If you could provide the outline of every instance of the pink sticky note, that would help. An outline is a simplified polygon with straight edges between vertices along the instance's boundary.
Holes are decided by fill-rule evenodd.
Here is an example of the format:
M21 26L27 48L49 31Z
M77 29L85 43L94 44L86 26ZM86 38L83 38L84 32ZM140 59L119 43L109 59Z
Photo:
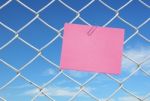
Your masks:
M76 70L92 72L104 73L108 73L119 74L121 70L122 51L123 49L124 31L123 29L115 28L102 27L94 26L83 25L75 24L65 24L64 29L63 43L62 48L61 59L60 68L63 69Z

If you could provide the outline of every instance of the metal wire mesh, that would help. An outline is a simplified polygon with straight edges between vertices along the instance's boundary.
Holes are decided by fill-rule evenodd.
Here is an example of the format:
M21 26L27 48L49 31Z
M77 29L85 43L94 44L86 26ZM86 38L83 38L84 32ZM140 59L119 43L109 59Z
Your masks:
M59 69L59 65L53 62L42 54L42 50L43 50L49 46L58 38L63 38L62 34L63 28L59 29L58 29L53 26L49 24L43 19L40 16L41 12L42 12L48 7L52 5L57 0L52 0L47 4L39 10L37 11L34 10L25 4L20 0L16 0L17 3L23 7L27 9L35 15L33 19L31 20L18 30L15 30L11 28L7 25L1 22L0 21L0 26L2 26L6 28L8 30L14 33L14 37L6 43L1 47L0 46L0 50L2 50L6 48L8 46L15 40L17 39L24 43L26 45L35 50L38 54L33 58L21 67L22 68L17 69L10 64L6 61L1 58L0 60L1 64L3 64L7 66L9 68L13 70L16 74L12 79L1 87L0 86L0 91L1 91L7 87L19 77L26 81L31 85L32 85L38 89L38 94L37 94L30 100L32 101L36 100L41 94L46 97L51 101L57 101L50 96L45 91L45 87L62 75L66 77L76 84L80 87L78 91L69 99L69 101L73 101L80 93L80 92L84 92L85 93L94 100L97 101L101 101L101 98L99 98L92 93L87 89L86 89L85 85L89 83L96 78L96 77L101 74L96 73L94 74L85 81L87 82L81 83L79 82L67 74L62 70ZM20 37L19 33L25 29L27 27L33 22L37 19L41 21L41 22L47 26L47 28L54 30L57 34L57 36L55 37L45 45L41 48L39 49L32 45L28 42L24 40L24 39ZM56 67L59 71L57 75L56 75L51 79L47 82L46 82L41 86L40 86L32 81L33 80L30 80L21 73L21 71L29 65L35 60L39 57L40 57L50 64ZM144 101L148 98L150 97L150 93L148 93L144 96L141 97L136 95L126 88L124 87L124 83L136 73L136 72L141 71L147 76L149 77L150 75L147 71L145 71L141 65L146 61L150 59L150 56L146 58L141 62L140 63L129 57L124 53L123 56L127 59L135 63L137 67L136 68L133 72L122 80L121 81L113 77L112 75L108 74L103 74L108 77L114 81L119 85L117 89L110 95L104 100L106 101L110 101L113 97L119 90L123 90L126 93L140 101ZM135 26L131 24L131 23L127 21L119 15L120 11L124 9L125 7L129 7L127 6L135 0L130 0L125 4L118 9L117 10L113 8L107 4L102 0L97 0L100 3L111 11L115 13L116 14L103 25L104 27L111 23L113 20L117 18L127 25L135 30L135 32L129 37L124 41L124 44L128 43L128 41L135 37L137 35L141 37L143 39L148 42L150 42L150 40L146 37L139 33L139 29L144 26L144 25L150 21L150 18L147 19L142 23L138 26ZM79 19L88 25L91 25L88 20L86 20L79 15L85 10L93 3L96 1L96 0L92 0L84 6L79 10L76 10L74 9L63 1L64 0L58 0L59 3L76 14L76 16L69 22L72 23L77 19ZM0 8L2 10L3 8L7 8L7 6L14 0L9 0L3 4ZM141 0L137 1L142 4L144 6L149 9L150 7L150 6L143 1ZM7 99L0 97L1 100L3 101L7 101Z

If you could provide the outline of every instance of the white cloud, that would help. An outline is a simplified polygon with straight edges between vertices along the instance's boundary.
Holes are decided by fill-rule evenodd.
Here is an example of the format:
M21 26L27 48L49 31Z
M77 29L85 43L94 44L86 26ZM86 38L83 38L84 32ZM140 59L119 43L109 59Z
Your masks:
M74 96L72 95L76 94L76 90L73 90L73 88L68 88L54 87L50 87L48 88L43 90L45 93L51 96ZM24 95L32 96L38 93L40 91L37 89L32 89L30 90L29 90L25 92L24 91ZM42 93L41 96L43 96Z
M119 96L118 101L140 101L136 98L131 96L122 96L124 97L120 97Z
M50 87L44 90L44 93L45 91L48 95L53 96L74 96L72 95L76 94L76 92L77 88L72 88L66 87L68 88L58 87ZM133 48L126 50L125 51L126 55L131 58L137 61L137 62L141 62L146 57L150 55L150 48L146 48L142 47L138 49L131 49ZM125 58L123 60L123 69L129 72L133 72L135 69L136 68L132 68L136 66L134 63L129 60ZM139 101L135 98L130 96L126 96L124 97L120 97L119 96L118 101ZM80 78L83 77L83 73L82 72L74 71L69 71L68 73L72 76ZM32 89L27 91L23 94L27 95L32 96L38 93L39 92L38 89ZM56 74L54 73L56 72L51 69L48 70L44 72L44 73L48 75L52 74ZM144 63L144 67L146 67L146 65L149 69L150 72L150 68L148 66L150 65L150 61L148 61ZM90 89L95 89L93 88L89 88L91 87L87 88L90 92ZM86 73L85 72L85 76L87 76L90 74Z
M48 88L45 92L49 93L48 94L48 95L55 96L72 96L77 93L76 92L76 91L70 88L60 88L62 87L58 88L60 87L50 88L52 87Z
M29 87L33 87L29 84L23 84L21 85L17 86L19 85L15 86L13 86L10 88L17 89L23 89Z
M79 87L71 88L73 87L64 87L66 88L62 87L49 87L43 90L44 92L45 93L50 96L64 96L64 97L68 96L72 96L76 94L79 90ZM33 96L39 93L39 90L37 89L31 89L29 90L24 92L23 95L32 96ZM85 88L89 91L90 91L94 89L95 91L95 88L87 87ZM86 98L86 95L85 95L81 93L82 94L78 94L81 96L85 96ZM42 94L39 96L44 96Z
M149 56L150 56L150 47L141 47L139 48L134 48L136 49L132 48L134 49L131 48L127 50L124 51L125 54L130 58L134 60L139 63L140 63L146 58ZM122 62L123 70L128 70L126 71L131 72L135 71L136 67L136 64L128 59L124 57ZM149 61L145 61L142 65L144 68L145 70L145 68L149 69L150 72L150 66L149 68L150 63L150 59Z
M123 97L119 97L117 101L140 101L138 99L132 96L121 96ZM148 98L143 101L150 101L150 98ZM140 96L138 97L143 98L145 96Z
M100 101L108 101L107 98L102 98L104 99L100 99ZM110 99L109 101L116 101L114 99Z
M48 69L42 72L44 73L41 75L45 76L54 75L56 74L56 71L54 69L50 68Z
M125 54L129 57L133 59L138 62L142 62L143 60L144 59L148 56L150 56L150 47L142 47L138 48L134 48L132 49L133 48L126 50L125 49Z
M23 94L23 95L32 96L33 96L39 92L39 90L37 89L30 89L32 90L25 91Z

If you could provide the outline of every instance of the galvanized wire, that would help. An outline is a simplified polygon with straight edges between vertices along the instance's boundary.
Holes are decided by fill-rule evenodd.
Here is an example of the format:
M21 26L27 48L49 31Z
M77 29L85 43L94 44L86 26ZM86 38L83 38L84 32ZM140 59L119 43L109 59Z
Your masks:
M39 89L39 92L30 100L32 101L36 100L38 96L39 96L42 94L46 97L51 101L55 101L55 99L54 99L45 92L44 91L45 87L48 85L60 76L63 75L72 81L72 83L73 83L77 84L80 88L69 100L69 101L73 101L80 93L80 92L84 92L90 97L96 101L101 101L101 98L96 97L96 96L86 89L86 85L93 80L100 74L96 73L87 80L86 82L82 83L79 82L71 77L62 70L61 71L58 64L56 64L42 54L42 50L43 50L49 46L58 38L63 38L61 31L63 30L63 26L61 29L58 29L53 26L52 26L45 21L40 17L40 13L53 4L56 0L52 0L46 5L39 10L37 11L34 10L25 4L20 0L16 0L18 4L27 9L35 15L31 20L18 30L15 30L11 28L7 25L1 22L0 23L1 26L5 27L5 28L13 33L14 33L14 37L11 39L1 47L0 46L0 50L2 50L8 46L15 40L17 39L24 43L26 45L33 49L37 52L37 55L31 59L19 69L17 69L13 66L2 59L0 59L0 62L5 65L9 68L13 70L16 74L12 79L1 87L0 86L0 91L7 87L8 86L19 77L26 81L31 85L32 85L38 89ZM35 60L39 57L41 57L42 58L50 64L57 68L59 70L60 70L58 74L53 77L52 79L47 82L46 82L41 86L28 79L28 78L21 74L21 71L29 65ZM27 27L33 22L37 19L40 20L43 24L47 26L47 28L54 30L57 34L54 38L41 48L39 49L32 45L28 42L24 40L24 39L20 37L19 33ZM122 90L132 96L136 98L140 101L143 101L150 97L150 93L146 95L143 97L138 96L132 93L131 91L124 87L124 83L136 73L136 72L141 71L149 77L150 77L150 74L146 71L145 71L141 65L150 58L150 55L149 57L145 59L140 63L130 57L128 57L124 52L123 57L133 62L137 65L136 70L134 71L128 76L121 81L118 80L111 75L109 74L104 74L108 77L114 81L119 84L118 88L110 95L104 100L108 101L120 90ZM106 7L110 10L116 14L104 24L103 27L107 26L109 24L117 18L127 25L135 30L135 32L129 37L124 41L124 44L128 43L129 40L133 38L134 38L135 35L138 35L145 40L145 41L150 42L150 40L146 37L139 33L139 29L143 26L150 21L150 18L147 19L142 23L138 26L135 26L131 24L131 23L127 21L122 17L119 14L121 10L122 10L135 0L130 0L125 4L118 9L114 9L103 1L101 0L97 0L100 3ZM92 4L96 1L96 0L92 0L84 6L79 10L76 10L72 8L72 7L68 5L62 0L58 0L62 5L76 14L76 16L69 22L72 23L77 19L79 19L88 25L91 25L88 21L81 17L80 14ZM14 0L8 0L7 2L3 4L0 8L0 10L4 8ZM138 1L143 5L148 8L150 8L150 6L143 1L141 0ZM0 100L5 101L7 101L8 100L1 97L0 96Z

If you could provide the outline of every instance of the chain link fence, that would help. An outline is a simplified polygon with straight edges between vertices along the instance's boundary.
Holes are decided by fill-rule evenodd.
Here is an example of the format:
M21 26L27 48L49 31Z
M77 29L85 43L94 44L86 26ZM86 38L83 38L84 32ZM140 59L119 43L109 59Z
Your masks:
M53 92L50 90L46 91L46 87L56 80L58 77L63 76L72 81L70 83L78 85L78 87L77 91L73 93L67 101L75 101L78 96L80 96L80 93L83 92L93 100L90 101L113 101L113 98L117 93L121 90L135 99L137 99L134 101L149 101L150 94L150 90L145 96L139 96L137 95L133 92L128 89L128 88L124 87L124 83L126 82L139 71L140 71L145 74L144 75L150 79L150 73L144 69L143 68L142 63L143 65L146 61L150 60L150 54L147 54L147 57L145 58L140 62L138 62L124 53L123 56L125 58L129 61L134 62L132 63L136 64L136 69L135 69L127 76L121 80L116 79L113 75L107 74L100 74L96 73L91 75L85 82L79 82L71 76L69 75L64 71L59 69L59 64L56 63L52 60L48 58L42 53L44 49L45 49L53 44L53 42L59 38L63 39L63 34L62 36L63 28L63 27L59 29L51 25L40 16L41 13L46 9L52 5L57 1L58 2L67 9L76 14L72 20L68 23L74 23L76 19L80 19L83 22L88 25L91 25L90 21L86 20L82 17L80 16L84 10L85 10L95 2L97 2L104 6L112 12L116 14L104 24L103 23L103 27L107 26L117 18L124 23L129 27L135 29L134 33L124 40L124 45L128 43L131 39L134 39L134 37L138 36L144 40L149 43L150 42L149 38L148 38L138 31L141 28L148 23L149 23L150 19L150 18L147 19L143 22L140 25L136 26L132 24L121 16L120 15L120 10L121 12L124 8L128 8L129 5L135 1L133 0L129 0L123 5L118 9L115 9L107 4L104 0L92 0L83 6L81 9L77 10L72 7L62 0L52 0L50 1L43 7L40 10L36 11L30 7L20 0L16 0L17 3L35 15L31 20L18 30L16 30L10 27L1 21L0 26L4 27L5 28L14 34L13 38L12 38L7 42L0 47L1 52L3 50L16 40L20 41L31 48L37 52L38 53L20 68L18 69L12 65L2 58L0 58L0 62L8 68L12 70L17 74L6 83L2 86L0 88L0 92L1 92L11 85L12 81L14 83L17 78L21 78L25 81L30 85L34 86L37 90L37 93L32 97L31 101L36 101L38 97L42 96L47 98L48 101L58 101L48 94L48 92ZM34 46L27 41L22 38L19 33L22 31L35 21L37 19L43 23L49 29L50 29L54 30L57 35L51 40L46 44L40 48L40 49ZM39 85L22 74L22 72L26 67L34 62L38 57L40 57L45 61L54 66L58 71L58 73L52 78L46 82L45 81L43 85ZM104 75L118 84L117 88L108 96L104 99L100 97L98 97L87 88L86 85L95 80L97 80L95 78L100 75ZM1 5L0 10L2 10L8 7L14 0L9 0L5 2L5 3ZM145 6L146 9L150 9L150 6L145 2L141 0L137 0L141 5ZM4 96L0 96L0 100L5 101L9 100ZM16 96L14 95L12 94L12 96ZM136 55L138 54L133 54ZM130 100L125 100L128 101Z

